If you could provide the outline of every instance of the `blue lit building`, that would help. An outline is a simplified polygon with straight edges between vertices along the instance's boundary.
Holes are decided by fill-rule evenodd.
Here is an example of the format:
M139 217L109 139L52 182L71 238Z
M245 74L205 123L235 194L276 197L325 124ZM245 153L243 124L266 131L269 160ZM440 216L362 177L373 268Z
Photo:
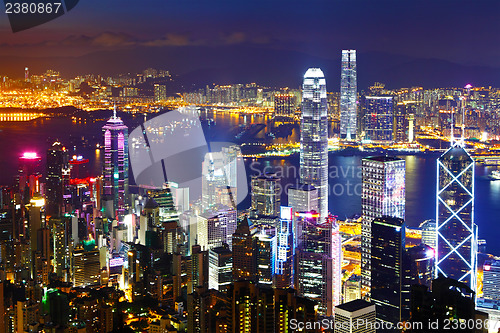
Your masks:
M464 148L462 142L453 142L452 146L438 159L437 164L436 214L437 228L436 233L437 241L436 264L436 274L456 280L463 283L476 292L477 280L477 226L474 222L474 161Z
M356 50L342 50L341 80L340 97L340 132L341 138L351 140L356 138L357 126L357 80L356 57Z

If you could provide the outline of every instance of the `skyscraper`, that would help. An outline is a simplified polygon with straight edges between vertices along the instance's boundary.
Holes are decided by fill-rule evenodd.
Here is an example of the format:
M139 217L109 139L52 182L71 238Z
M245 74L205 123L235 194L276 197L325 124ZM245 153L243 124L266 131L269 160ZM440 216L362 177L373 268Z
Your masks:
M221 151L207 153L202 164L202 201L203 209L207 209L219 203L225 204L232 203L228 206L235 206L237 203L237 167L238 159L241 154L240 148L235 145L227 147L222 147Z
M340 131L341 137L350 140L355 139L357 130L357 80L356 57L356 50L342 50L341 80L340 103Z
M124 215L127 204L129 180L128 139L128 128L119 117L116 116L116 106L113 115L103 127L104 137L104 168L103 172L104 178L104 194L108 200L113 202L113 214L107 214L111 217L120 216Z
M47 152L47 162L46 167L47 171L46 188L47 210L47 214L53 216L59 215L61 206L63 202L63 186L62 182L63 174L63 169L68 160L67 152L60 142L56 141L52 145Z
M209 289L215 289L221 291L226 291L232 282L232 253L227 244L222 245L224 246L214 248L209 250Z
M365 99L365 112L364 121L365 139L375 141L382 141L389 142L393 140L393 96L367 96Z
M288 204L293 210L297 212L312 211L318 211L318 193L317 189L313 186L305 184L300 184L302 185L290 187L288 190Z
M398 102L395 106L393 122L393 138L395 142L412 142L414 137L414 127L415 117L417 106L417 102L413 101L401 101L403 102Z
M371 275L371 223L374 218L385 216L395 217L404 219L405 215L405 161L395 157L383 156L367 157L362 160L362 214L363 218L361 244L362 251L361 256L362 290L362 296L369 299Z
M318 190L318 200L319 214L325 219L328 215L328 139L327 116L327 105L326 82L322 71L318 68L309 68L304 76L303 87L300 151L300 179L301 183L315 186Z
M456 142L437 160L437 185L436 210L437 232L436 274L460 281L476 292L477 260L477 226L474 222L474 161L464 148L460 142Z
M489 260L484 263L483 268L483 297L486 299L493 300L497 301L500 300L500 261L494 260Z
M403 219L386 216L372 220L371 269L371 299L376 306L377 319L385 322L396 323L401 321L403 306L403 265L405 246L405 224Z
M244 218L240 223L232 237L233 247L232 249L233 253L233 281L244 280L255 280L255 269L254 236L255 230L248 218Z
M274 216L279 216L281 190L280 183L280 179L274 174L264 174L262 175L252 177L251 186L252 210L254 210L257 215Z
M334 333L375 333L376 331L374 323L375 323L376 312L375 305L363 300L358 299L340 305L336 308L335 317L335 326Z
M293 267L294 263L293 258L294 253L293 236L293 224L292 207L283 207L282 205L281 209L279 222L276 231L276 239L274 243L274 286L278 288L290 288L293 284L293 276L294 272Z
M334 217L323 219L315 212L301 212L295 214L297 218L296 229L296 261L297 265L296 272L296 288L300 295L317 301L319 304L319 313L328 316L332 316L334 312L334 307L340 303L341 287L341 242L339 232L339 228Z

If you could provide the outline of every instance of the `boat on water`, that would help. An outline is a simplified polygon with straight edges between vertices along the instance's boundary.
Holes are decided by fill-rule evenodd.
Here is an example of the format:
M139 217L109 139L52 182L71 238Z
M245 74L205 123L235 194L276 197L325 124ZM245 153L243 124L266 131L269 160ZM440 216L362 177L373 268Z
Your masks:
M500 180L500 170L493 170L490 175L490 179L493 180Z

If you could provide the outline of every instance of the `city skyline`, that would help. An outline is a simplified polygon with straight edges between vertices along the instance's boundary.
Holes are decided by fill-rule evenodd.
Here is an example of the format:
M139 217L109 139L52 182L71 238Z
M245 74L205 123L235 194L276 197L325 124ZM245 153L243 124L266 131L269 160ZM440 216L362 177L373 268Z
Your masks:
M0 333L35 332L70 333L286 333L291 331L349 333L457 331L494 332L500 327L500 244L497 240L500 209L500 32L499 1L357 0L342 2L320 0L287 2L251 1L123 2L65 0L60 4L6 3L5 21L0 21L0 295Z

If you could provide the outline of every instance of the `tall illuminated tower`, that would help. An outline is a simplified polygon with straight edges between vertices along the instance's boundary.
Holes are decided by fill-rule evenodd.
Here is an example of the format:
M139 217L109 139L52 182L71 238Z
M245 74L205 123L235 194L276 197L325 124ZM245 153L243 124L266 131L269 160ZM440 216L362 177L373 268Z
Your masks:
M321 219L319 214L312 212L296 212L296 234L294 238L296 242L296 258L295 287L300 295L318 301L318 312L323 315L330 316L334 315L334 307L340 304L341 286L341 263L342 259L341 242L338 225L335 218L331 216L325 219Z
M304 76L303 87L300 151L300 181L305 184L312 185L318 189L318 205L320 215L325 219L328 215L328 139L327 116L327 105L326 82L322 71L318 68L309 68Z
M63 170L68 161L68 154L65 147L64 148L60 142L56 141L52 145L47 151L46 172L47 173L46 184L47 214L51 216L58 216L63 202Z
M108 200L113 200L113 215L123 216L125 212L126 203L128 195L129 178L128 141L128 128L119 117L116 116L116 106L113 115L103 127L104 137L104 168L103 172L104 178L104 194Z
M357 125L357 80L356 57L356 50L342 50L341 80L340 103L340 131L341 137L350 140L354 139L356 137Z
M371 246L372 232L371 227L373 219L385 216L405 219L405 160L394 157L386 156L365 157L362 161L362 214L363 218L361 244L362 254L361 252L362 296L366 299L370 299L371 279Z
M477 284L476 278L477 268L477 226L474 222L474 161L464 148L463 141L456 141L452 140L452 145L437 161L436 231L437 242L436 265L436 273L466 283L475 293Z

